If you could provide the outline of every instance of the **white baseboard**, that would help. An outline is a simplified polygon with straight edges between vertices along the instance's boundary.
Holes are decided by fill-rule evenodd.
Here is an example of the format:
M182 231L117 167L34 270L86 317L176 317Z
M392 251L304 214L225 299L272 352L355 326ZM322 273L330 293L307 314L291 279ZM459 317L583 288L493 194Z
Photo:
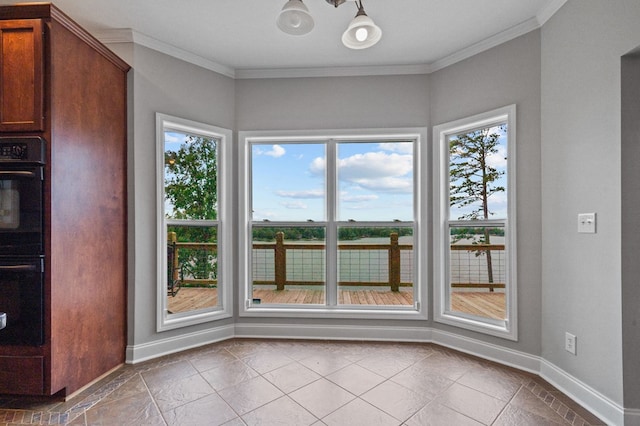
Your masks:
M540 357L441 330L425 327L366 326L243 323L237 323L199 332L187 334L138 345L127 347L127 363L133 364L177 352L232 338L345 340L358 341L386 341L434 343L462 352L539 375L560 390L610 425L640 426L640 410L627 410L589 386Z
M640 423L627 422L625 411L621 406L588 385L552 364L541 358L541 367L538 373L539 375L575 401L586 408L609 425L628 425L633 424L640 425Z
M281 324L262 324L248 323L248 324L235 324L236 337L251 338L272 338L297 339L342 340L365 341L388 341L411 342L431 342L431 328L407 327L369 326L348 326Z
M198 332L185 334L138 345L127 346L126 351L126 364L135 364L152 359L193 348L220 341L229 339L234 337L234 325L228 325Z
M539 374L540 368L540 358L523 352L492 344L452 333L434 329L432 332L433 336L432 342L444 346L488 360L492 361L536 374Z

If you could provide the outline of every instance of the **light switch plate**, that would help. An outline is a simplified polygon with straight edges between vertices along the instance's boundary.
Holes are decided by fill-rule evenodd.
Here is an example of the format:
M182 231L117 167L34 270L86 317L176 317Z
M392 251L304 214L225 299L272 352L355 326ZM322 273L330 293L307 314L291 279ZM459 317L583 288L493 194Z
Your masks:
M578 215L578 233L596 233L596 213L583 213Z
M565 350L570 353L574 355L577 355L577 346L576 348L577 341L577 337L574 335L570 333L566 332L565 335Z

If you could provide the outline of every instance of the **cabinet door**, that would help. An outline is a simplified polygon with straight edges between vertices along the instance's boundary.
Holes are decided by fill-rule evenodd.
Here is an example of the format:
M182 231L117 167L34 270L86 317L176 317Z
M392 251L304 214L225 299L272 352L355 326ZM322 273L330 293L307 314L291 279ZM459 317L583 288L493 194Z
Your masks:
M40 356L27 356L23 357L17 356L0 356L0 394L43 395L44 368L44 359Z
M43 94L44 90L43 65L43 42L42 21L38 19L12 20L0 21L0 132L6 132L43 131Z

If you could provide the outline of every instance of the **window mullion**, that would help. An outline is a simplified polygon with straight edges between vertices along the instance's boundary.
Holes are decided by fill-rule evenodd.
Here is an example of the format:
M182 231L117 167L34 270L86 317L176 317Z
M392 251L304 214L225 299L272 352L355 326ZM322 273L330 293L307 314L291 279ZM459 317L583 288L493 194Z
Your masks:
M326 220L327 224L326 235L326 302L328 306L333 307L337 306L338 298L338 291L337 286L338 276L337 271L338 267L337 256L337 229L336 225L337 193L337 166L336 162L337 154L336 142L332 139L327 141L326 150L326 197Z

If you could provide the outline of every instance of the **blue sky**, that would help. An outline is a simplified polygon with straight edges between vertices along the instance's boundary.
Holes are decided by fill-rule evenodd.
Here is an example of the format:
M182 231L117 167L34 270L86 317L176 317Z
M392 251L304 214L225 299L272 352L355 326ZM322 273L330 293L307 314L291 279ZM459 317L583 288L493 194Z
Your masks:
M379 143L374 142L338 143L338 220L374 221L413 220L413 144L409 142ZM325 172L326 168L325 143L282 143L278 144L252 144L253 220L290 221L325 221Z
M182 143L186 142L188 135L181 133L165 131L164 135L165 145L165 151L177 151Z
M337 211L338 220L374 221L413 220L413 142L346 142L337 144L338 164L338 177L337 181L339 197ZM326 166L325 143L302 143L252 144L252 196L253 220L290 221L325 221L325 170ZM495 193L490 199L490 210L495 213L491 218L505 218L507 213L507 193ZM489 158L489 163L500 170L506 170L507 144L506 135L501 135L499 152ZM185 142L187 135L176 132L165 132L165 150L178 150L181 144ZM471 209L451 207L450 218L455 219ZM506 173L498 184L506 187ZM171 206L166 204L167 211L171 212Z

